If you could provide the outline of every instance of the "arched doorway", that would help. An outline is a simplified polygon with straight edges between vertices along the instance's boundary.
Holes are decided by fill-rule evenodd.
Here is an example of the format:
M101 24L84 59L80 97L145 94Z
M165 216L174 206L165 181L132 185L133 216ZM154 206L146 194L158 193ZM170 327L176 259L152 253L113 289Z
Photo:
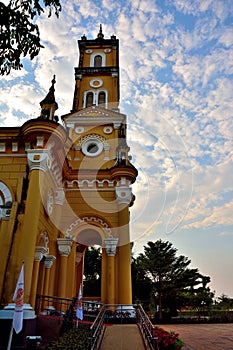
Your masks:
M84 228L74 237L77 243L76 254L76 268L77 292L81 283L83 287L83 295L84 299L95 300L101 300L101 291L102 249L103 238L104 234L100 228L96 226L88 225L88 228Z

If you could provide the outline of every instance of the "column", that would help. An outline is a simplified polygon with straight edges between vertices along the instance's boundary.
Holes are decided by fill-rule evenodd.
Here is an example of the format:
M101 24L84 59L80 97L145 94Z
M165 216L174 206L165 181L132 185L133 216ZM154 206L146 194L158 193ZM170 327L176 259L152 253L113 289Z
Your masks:
M71 247L73 242L73 239L67 237L65 238L58 238L57 240L58 248L60 256L59 276L58 295L59 297L64 298L66 297L66 293L67 273L67 269L68 257L71 251Z
M114 304L116 303L115 298L115 257L117 244L119 239L115 237L109 237L111 238L106 238L104 239L104 243L106 250L107 255L106 270L106 281L107 285L106 290L106 303L109 304Z
M83 282L83 278L84 260L84 252L76 252L76 259L75 263L76 269L76 285L74 286L75 288L75 295L77 296L79 291L80 285L81 284L82 286Z
M75 277L76 269L75 271L76 253L76 241L73 241L73 243L71 247L71 251L68 258L68 263L67 268L69 272L68 274L67 283L66 296L69 298L77 297L76 296L74 293L75 279L76 275Z
M101 272L101 302L105 304L107 301L107 290L106 292L107 286L107 255L106 250L103 246L102 251L102 255Z
M48 296L49 287L50 275L51 268L56 257L52 255L46 255L45 258L44 262L45 270L45 274L43 290L43 294L44 296ZM43 302L42 310L46 309L48 302L46 301L47 302Z
M48 296L49 287L50 275L51 268L56 257L52 255L46 255L45 258L44 262L45 270L45 279L44 286L43 295Z
M116 188L116 194L118 202L119 208L119 236L118 261L118 303L128 305L132 304L132 293L131 270L131 251L130 246L129 223L129 205L132 199L132 194L129 182L123 177Z
M30 299L30 303L33 308L35 308L35 303L37 291L38 279L40 262L45 254L47 253L48 249L42 246L37 246L35 247L34 260L33 271L31 288Z
M34 260L34 255L36 243L40 213L40 211L42 205L41 192L42 187L43 189L45 172L47 168L48 150L40 149L33 149L28 151L28 162L30 171L28 188L25 211L22 230L20 240L21 238L21 243L19 249L17 260L20 264L24 261L25 271L24 300L25 303L29 303L32 280Z

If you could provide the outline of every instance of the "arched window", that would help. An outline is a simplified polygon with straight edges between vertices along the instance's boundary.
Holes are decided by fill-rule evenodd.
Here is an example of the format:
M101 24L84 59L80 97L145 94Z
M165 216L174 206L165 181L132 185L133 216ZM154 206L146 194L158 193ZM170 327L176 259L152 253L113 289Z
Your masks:
M104 93L103 91L99 93L98 96L98 105L105 104L106 102L106 96L105 91Z
M12 204L12 197L11 192L7 186L2 182L0 181L0 219L7 218L10 216Z
M94 58L94 67L102 67L102 56L98 55L97 54Z
M93 93L92 92L88 92L86 96L86 107L89 107L93 105Z

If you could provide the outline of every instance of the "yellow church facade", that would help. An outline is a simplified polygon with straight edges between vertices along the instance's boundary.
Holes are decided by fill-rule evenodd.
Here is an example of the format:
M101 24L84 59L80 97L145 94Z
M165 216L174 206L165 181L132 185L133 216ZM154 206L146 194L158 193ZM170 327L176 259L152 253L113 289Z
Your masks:
M126 115L119 112L119 41L114 35L105 40L101 26L97 38L89 40L84 36L78 41L79 51L79 64L75 71L75 85L72 111L61 118L63 122L59 123L55 114L58 107L54 95L55 77L47 96L41 103L41 115L37 118L29 120L20 127L9 127L0 128L0 245L1 253L0 276L0 288L1 308L11 303L18 276L23 262L25 274L24 302L30 304L34 309L37 295L56 296L62 298L72 298L77 296L79 287L82 283L85 260L85 251L89 246L98 245L102 247L101 302L108 304L132 304L131 275L131 250L129 226L130 219L129 210L134 201L132 186L137 176L137 171L130 161L129 150L127 143L127 126Z

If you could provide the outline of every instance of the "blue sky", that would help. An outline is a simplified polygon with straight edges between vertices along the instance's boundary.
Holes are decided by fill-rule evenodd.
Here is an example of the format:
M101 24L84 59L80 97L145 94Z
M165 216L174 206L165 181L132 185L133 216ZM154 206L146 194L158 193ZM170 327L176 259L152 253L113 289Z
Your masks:
M52 76L56 73L56 99L59 105L58 116L69 112L72 107L74 84L74 67L78 65L77 40L85 33L89 39L96 37L101 22L105 39L115 34L120 41L121 94L120 107L122 113L126 113L128 117L128 137L134 164L139 170L138 180L132 187L137 198L131 212L131 236L135 243L134 252L141 252L147 241L161 238L172 242L180 253L191 258L193 267L198 267L201 273L211 276L211 288L216 291L216 296L223 294L233 297L233 183L232 179L233 167L233 7L233 0L174 0L94 1L90 0L80 1L61 1L63 9L59 19L42 17L38 20L42 42L45 47L33 62L26 59L24 68L20 71L16 71L0 80L0 126L22 125L26 120L39 116L39 103L45 96L51 84Z

